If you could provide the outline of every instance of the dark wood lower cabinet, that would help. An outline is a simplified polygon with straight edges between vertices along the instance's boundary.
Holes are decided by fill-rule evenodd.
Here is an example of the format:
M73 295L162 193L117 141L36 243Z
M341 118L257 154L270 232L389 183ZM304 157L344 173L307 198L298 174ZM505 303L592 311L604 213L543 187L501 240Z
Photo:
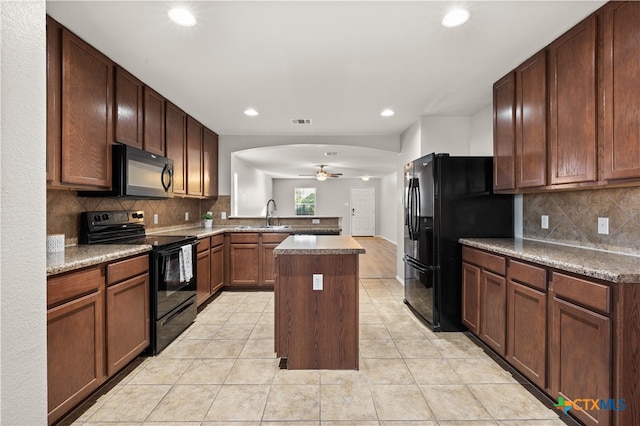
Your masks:
M480 291L480 338L495 351L503 357L506 353L506 278L502 276L483 270L481 274Z
M547 311L547 297L546 293L509 280L507 285L508 301L507 336L507 350L506 357L508 361L535 384L544 389L546 384L547 323L546 319Z
M214 246L210 250L210 277L211 293L213 294L221 288L224 284L224 247L221 242L221 244Z
M50 425L60 418L102 384L105 380L104 355L104 293L99 290L50 309L47 313L48 401L48 421Z
M197 262L197 305L200 305L206 301L211 295L210 266L211 268L210 255L210 245L209 238L202 239L198 245Z
M111 286L107 287L106 294L107 365L107 375L112 376L134 359L148 347L150 342L149 278L148 272Z
M611 376L612 358L611 321L608 317L561 299L553 297L553 306L552 335L550 356L551 376L551 391L553 396L562 397L575 403L581 400L582 404L570 411L575 417L589 425L610 425L611 410L592 409L591 405L585 408L585 399L602 399L607 400L611 398Z
M229 265L230 275L229 284L233 286L242 285L259 285L259 245L256 243L250 243L248 244L230 244L230 254Z
M480 285L481 269L475 266L464 262L462 264L462 322L468 327L470 331L477 335L479 334L480 326Z

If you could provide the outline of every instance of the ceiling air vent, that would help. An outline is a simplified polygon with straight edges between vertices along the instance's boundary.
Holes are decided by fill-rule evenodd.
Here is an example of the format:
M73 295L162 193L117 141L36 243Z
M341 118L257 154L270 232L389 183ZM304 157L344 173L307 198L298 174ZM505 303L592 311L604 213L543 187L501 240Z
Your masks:
M290 121L292 125L308 125L312 124L312 120L310 119L291 119Z

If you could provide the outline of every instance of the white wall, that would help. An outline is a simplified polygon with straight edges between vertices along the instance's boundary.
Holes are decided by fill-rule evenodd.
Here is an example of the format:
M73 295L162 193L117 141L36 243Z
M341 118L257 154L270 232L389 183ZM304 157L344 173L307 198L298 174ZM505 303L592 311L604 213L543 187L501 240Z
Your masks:
M425 155L433 152L440 153L448 153L452 155L469 156L469 143L471 128L471 117L464 116L462 117L434 117L426 116L421 118L421 155Z
M46 218L45 160L46 156L46 94L45 1L13 2L2 1L0 5L0 49L1 55L0 78L0 132L2 139L0 150L0 403L0 425L47 425L46 281L46 223L42 220L30 220L25 218Z
M489 104L471 117L471 126L469 142L469 155L474 156L493 156L493 111L492 104Z
M380 179L372 179L366 182L360 179L328 179L323 182L312 179L273 179L273 197L277 204L278 209L274 216L295 216L295 207L294 192L296 187L316 187L316 216L336 216L342 218L342 235L351 235L350 212L350 192L352 187L374 187L376 200L375 204L376 214L376 235L379 231L381 218L380 213Z
M232 169L237 176L232 177L235 183L232 200L232 216L261 216L266 214L266 203L272 196L272 178L234 155L231 156Z
M385 135L327 136L293 135L220 135L219 140L219 195L231 195L231 156L233 152L260 147L305 144L317 144L340 145L366 147L395 152L399 152L400 143L398 135Z
M402 192L398 192L397 183L398 177L396 171L380 179L380 192L379 196L380 202L379 214L380 220L380 227L377 235L397 244L398 240L397 229L397 220L398 206L402 205L403 199Z

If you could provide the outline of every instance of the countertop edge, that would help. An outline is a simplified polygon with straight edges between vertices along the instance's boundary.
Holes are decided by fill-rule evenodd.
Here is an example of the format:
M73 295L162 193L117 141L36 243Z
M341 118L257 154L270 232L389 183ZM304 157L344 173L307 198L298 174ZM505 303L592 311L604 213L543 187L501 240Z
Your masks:
M47 253L47 262L46 275L50 276L81 269L87 267L96 265L148 252L152 250L152 246L147 244L142 245L129 245L125 248L115 247L107 245L100 245L92 246L96 250L103 251L99 253L92 253L88 252L82 255L72 252L77 251L76 246L66 247L65 252L55 253ZM72 257L67 261L66 256ZM63 263L56 264L58 261Z
M587 248L574 247L528 239L502 239L462 238L458 241L464 245L526 261L568 272L615 283L640 283L640 258L626 255L600 251ZM598 260L604 263L598 264Z

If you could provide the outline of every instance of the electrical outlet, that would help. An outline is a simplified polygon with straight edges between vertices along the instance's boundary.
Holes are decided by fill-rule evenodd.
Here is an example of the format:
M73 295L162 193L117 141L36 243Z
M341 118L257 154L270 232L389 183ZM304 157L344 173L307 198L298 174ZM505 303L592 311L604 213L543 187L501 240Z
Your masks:
M312 219L312 224L320 224L320 220L318 219Z
M549 216L547 215L541 215L541 228L544 229L548 229L549 227Z
M609 219L605 217L599 217L598 220L598 234L609 234Z
M220 218L224 220L225 219L227 219L227 213L225 212L221 212L221 214Z
M313 274L313 290L323 290L323 275L321 274Z
M185 212L185 221L189 221L189 212Z
M158 215L156 212L153 216L153 222L154 224L158 224L159 220Z

